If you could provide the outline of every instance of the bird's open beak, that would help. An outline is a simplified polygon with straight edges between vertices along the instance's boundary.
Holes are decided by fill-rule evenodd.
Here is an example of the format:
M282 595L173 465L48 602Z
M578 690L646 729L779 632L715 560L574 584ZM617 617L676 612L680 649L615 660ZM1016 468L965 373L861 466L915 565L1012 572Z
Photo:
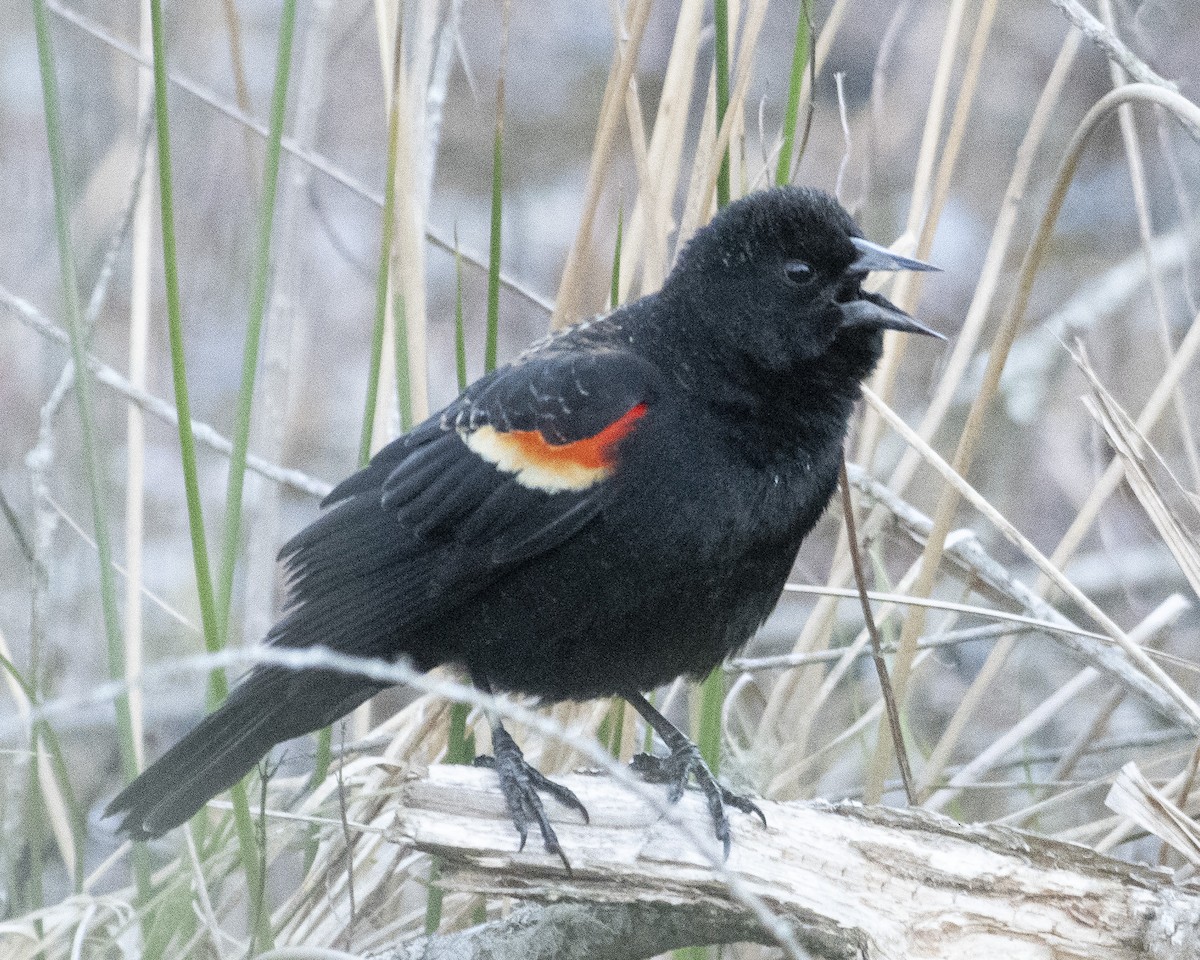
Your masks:
M899 271L903 270L927 272L941 269L922 261L895 254L886 248L859 237L850 237L851 242L858 252L858 256L851 264L848 270L858 273L866 273L874 271Z
M859 299L842 305L842 327L873 327L926 335L945 340L945 336L919 322L878 294L862 292ZM938 271L937 267L921 261L896 254L883 247L858 237L852 237L851 241L860 254L850 265L849 271L865 274L874 271Z
M888 329L931 336L941 340L947 340L944 335L920 323L878 294L862 293L860 299L841 305L842 319L841 328L852 327L864 327Z

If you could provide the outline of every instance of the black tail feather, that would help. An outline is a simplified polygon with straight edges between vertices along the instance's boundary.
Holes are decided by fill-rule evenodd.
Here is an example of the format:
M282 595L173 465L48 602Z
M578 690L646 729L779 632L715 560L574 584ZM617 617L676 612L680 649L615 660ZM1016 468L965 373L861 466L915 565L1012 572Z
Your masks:
M370 466L344 483L330 495L331 509L290 541L280 554L287 564L290 588L285 614L267 635L266 643L293 649L324 645L365 656L393 658L402 651L424 670L445 660L450 654L428 640L413 619L437 614L430 596L440 553L390 521L393 515L381 509L379 488L394 464L412 452L408 440L394 441ZM248 673L226 701L116 797L105 811L107 816L122 816L121 829L138 838L157 836L188 820L212 797L238 782L274 745L330 725L385 687L362 678L326 670L293 671L263 665ZM441 435L435 424L412 435L423 442ZM444 591L447 598L460 596L461 591Z
M190 819L209 799L237 783L274 745L327 726L375 694L381 688L361 679L324 671L291 672L277 668L258 668L237 686L226 703L203 721L127 787L106 807L105 816L123 816L119 829L137 840L158 836Z

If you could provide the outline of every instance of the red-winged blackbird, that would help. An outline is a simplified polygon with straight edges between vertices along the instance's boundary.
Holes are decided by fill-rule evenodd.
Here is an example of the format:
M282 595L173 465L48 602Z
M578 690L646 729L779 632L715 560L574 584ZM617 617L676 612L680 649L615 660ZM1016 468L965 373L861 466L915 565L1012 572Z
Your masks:
M882 353L882 329L934 334L882 297L861 289L869 270L931 269L863 240L854 222L834 199L818 191L779 187L730 204L687 245L661 291L542 340L512 363L479 379L446 409L387 446L325 499L329 510L282 549L291 587L287 611L266 639L285 648L321 645L364 657L409 657L420 669L459 664L480 688L518 691L552 701L621 695L633 705L668 746L666 758L640 757L635 766L652 780L670 783L673 799L693 777L707 797L718 837L729 850L727 806L758 813L752 802L718 785L692 743L640 695L683 674L701 677L747 641L776 604L802 539L818 520L835 490L844 436L860 387ZM222 705L114 799L107 809L133 837L156 836L190 818L208 799L237 782L273 745L331 724L379 691L379 685L342 673L262 666L251 670ZM537 793L539 789L587 815L575 795L534 771L499 721L492 722L494 759L490 757L523 845L530 821L538 824L547 849L562 854Z

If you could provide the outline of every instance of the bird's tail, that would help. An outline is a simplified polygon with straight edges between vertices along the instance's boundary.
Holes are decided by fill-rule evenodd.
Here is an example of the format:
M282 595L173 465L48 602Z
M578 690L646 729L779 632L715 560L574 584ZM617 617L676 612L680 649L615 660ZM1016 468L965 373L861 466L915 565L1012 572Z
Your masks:
M381 688L360 679L326 671L295 671L260 667L251 672L233 691L226 703L206 718L128 786L106 807L105 816L122 816L121 829L136 839L155 837L188 820L212 797L237 783L274 745L328 725L374 695Z

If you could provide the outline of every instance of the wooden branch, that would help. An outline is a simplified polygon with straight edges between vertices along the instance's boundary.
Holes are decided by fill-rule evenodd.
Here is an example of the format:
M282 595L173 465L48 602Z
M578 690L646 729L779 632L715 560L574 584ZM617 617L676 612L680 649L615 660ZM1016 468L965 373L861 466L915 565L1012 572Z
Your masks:
M578 960L639 960L683 947L741 942L769 942L753 919L741 914L720 913L703 907L665 906L650 903L600 906L575 903L520 907L507 917L458 932L428 936L370 955L370 960ZM830 955L814 950L816 956ZM849 960L851 955L837 954Z
M815 956L902 960L1002 957L1009 960L1085 957L1089 960L1195 960L1200 957L1200 887L1173 884L1171 873L1115 860L1075 846L996 826L965 826L929 812L843 804L761 802L769 827L735 812L733 852L726 867L733 878L765 901ZM525 851L517 852L517 838L491 772L468 767L435 766L403 783L391 839L442 857L445 887L560 905L546 910L523 910L509 919L475 929L473 947L459 937L454 953L437 952L451 944L446 936L421 942L422 957L488 957L583 956L622 958L651 955L681 945L680 931L696 942L771 941L749 918L723 879L670 821L608 777L577 774L556 778L574 790L592 814L589 826L548 798L545 802L573 869L568 874L556 856L546 854L534 830ZM707 836L712 831L705 805L695 790L677 807L680 818ZM590 947L582 952L536 953L531 946L566 930ZM398 960L417 944L385 954ZM613 950L624 941L645 953ZM540 922L542 937L527 936Z

